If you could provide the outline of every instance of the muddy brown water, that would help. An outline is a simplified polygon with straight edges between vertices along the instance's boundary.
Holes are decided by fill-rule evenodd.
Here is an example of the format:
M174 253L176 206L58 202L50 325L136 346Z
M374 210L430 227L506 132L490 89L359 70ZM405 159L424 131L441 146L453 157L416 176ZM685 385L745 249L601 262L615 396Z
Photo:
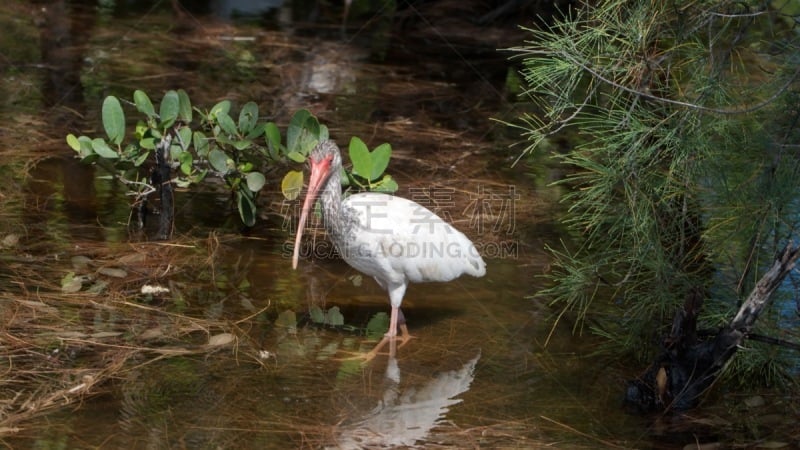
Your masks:
M2 431L1 441L11 448L558 448L672 448L699 442L768 440L772 421L735 425L715 409L705 410L698 421L653 420L625 415L621 409L622 382L641 368L635 364L588 356L596 343L565 328L549 329L550 308L529 298L541 288L548 261L544 246L560 242L558 190L547 185L558 173L539 159L510 166L520 151L507 149L515 136L491 118L510 119L521 109L503 87L508 63L493 50L518 43L510 25L469 29L469 18L452 12L397 9L393 26L380 14L371 22L360 16L341 37L338 7L319 2L315 15L292 3L242 21L232 21L233 2L176 13L166 2L102 4L87 2L11 2L0 17L15 39L3 38L2 174L10 181L1 191L4 247L3 300L7 314L16 298L32 299L31 290L56 292L43 298L56 315L71 314L72 335L55 329L42 334L37 356L81 387L81 367L139 345L162 350L161 358L142 354L126 360L123 368L77 400L53 398L50 405L18 405L13 401L25 387L3 387L4 418L25 408L48 407ZM128 230L128 201L122 187L100 177L101 171L77 163L62 139L66 133L100 134L99 107L105 94L129 98L134 88L156 93L175 88L186 88L195 103L209 105L226 98L236 102L256 100L272 119L284 124L293 110L305 107L316 113L343 147L353 134L373 145L390 141L395 151L389 170L401 185L400 194L425 204L448 218L475 241L489 265L486 277L410 286L403 305L414 339L391 356L382 354L366 365L345 358L370 346L363 331L373 318L389 311L385 292L336 258L322 236L305 250L297 272L291 270L290 255L297 204L281 200L276 173L259 201L260 220L252 230L241 230L227 197L214 187L177 193L176 239L168 244ZM70 307L58 313L58 286L80 260L125 272L106 271L104 301L85 289L69 296ZM342 316L344 327L314 324L313 311ZM170 295L144 296L136 293L145 283L168 287ZM235 340L207 351L208 339ZM427 23L427 17L456 21ZM9 357L5 373L16 370ZM15 324L3 336L13 337Z

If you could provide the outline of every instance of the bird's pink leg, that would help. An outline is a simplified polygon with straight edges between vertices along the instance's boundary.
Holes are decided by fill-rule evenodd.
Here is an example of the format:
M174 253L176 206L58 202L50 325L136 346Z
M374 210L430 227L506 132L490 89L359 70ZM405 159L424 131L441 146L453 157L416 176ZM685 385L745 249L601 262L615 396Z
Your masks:
M391 307L390 322L389 328L380 342L368 353L364 357L364 361L369 361L375 358L381 349L388 343L390 344L390 348L393 352L395 341L397 338L397 330L400 313L399 308ZM399 326L401 333L400 339L401 343L397 348L401 347L414 337L409 334L406 323L403 321Z
M398 327L399 317L403 315L399 308L392 307L391 311L389 331L384 336L388 338L394 340L397 338L397 331ZM400 333L401 331L400 339L401 343L399 347L401 347L414 337L410 335L404 317L402 317L402 321L399 325Z
M388 330L385 336L391 339L392 338L396 337L397 333L397 327L399 307L391 307L390 322ZM407 327L405 328L406 332L407 332Z

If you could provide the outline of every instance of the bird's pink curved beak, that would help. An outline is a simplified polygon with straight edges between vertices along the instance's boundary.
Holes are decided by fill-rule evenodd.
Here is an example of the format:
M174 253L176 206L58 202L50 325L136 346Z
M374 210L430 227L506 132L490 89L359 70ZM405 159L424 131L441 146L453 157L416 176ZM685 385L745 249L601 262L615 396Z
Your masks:
M312 158L309 158L311 173L308 187L296 233L292 262L293 269L297 268L299 257L300 245L302 236L310 209L317 198L318 192L327 179L330 169L331 160L327 157L317 161Z

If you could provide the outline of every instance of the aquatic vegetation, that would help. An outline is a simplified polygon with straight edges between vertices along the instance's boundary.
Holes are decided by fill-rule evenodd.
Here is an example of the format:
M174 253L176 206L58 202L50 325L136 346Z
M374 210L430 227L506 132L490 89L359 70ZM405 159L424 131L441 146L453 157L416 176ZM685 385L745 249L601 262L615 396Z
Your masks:
M210 176L222 179L234 198L242 223L253 227L257 216L256 198L267 182L266 173L275 166L303 163L316 143L329 138L328 128L306 109L294 113L285 132L285 141L276 122L262 120L258 105L253 102L246 102L235 116L230 100L222 100L207 110L193 106L185 90L170 90L163 96L157 111L149 96L143 90L135 90L131 104L145 118L137 122L132 137L127 141L126 117L121 100L114 96L105 97L102 108L102 122L106 137L66 136L67 143L85 163L98 165L109 171L115 179L127 186L132 197L137 226L142 229L148 211L147 202L150 194L160 192L161 208L159 238L165 239L172 235L172 185L185 189L203 182ZM354 169L346 175L347 184L355 189L394 192L398 185L385 171L391 156L390 144L382 144L370 153L361 139L353 138L349 147ZM296 198L303 186L302 170L289 170L283 177L280 188L288 200ZM149 174L144 169L148 163L151 167Z

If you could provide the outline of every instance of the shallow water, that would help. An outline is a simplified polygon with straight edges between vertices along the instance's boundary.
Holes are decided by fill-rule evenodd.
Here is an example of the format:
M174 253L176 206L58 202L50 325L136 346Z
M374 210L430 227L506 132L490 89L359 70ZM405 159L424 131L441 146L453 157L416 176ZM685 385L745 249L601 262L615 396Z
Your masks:
M3 431L3 442L14 448L354 448L413 446L436 448L594 448L599 446L670 448L696 442L712 442L735 433L747 442L770 437L771 424L732 425L718 409L701 410L702 421L654 421L626 415L621 410L622 383L642 368L639 364L589 357L596 344L564 327L549 329L550 309L529 298L541 288L548 261L543 246L559 242L557 191L546 183L559 175L541 161L524 161L512 169L509 131L488 117L507 118L518 108L504 91L505 61L493 51L516 34L487 28L484 48L459 23L390 33L381 22L353 21L344 39L340 33L340 8L325 4L312 21L301 5L291 4L242 22L226 21L233 3L215 2L179 16L162 2L135 2L104 8L56 2L12 2L2 16L5 26L24 38L1 43L8 50L2 90L7 93L0 139L9 183L3 191L3 238L14 235L20 242L6 247L2 274L4 311L10 317L14 298L47 303L15 307L17 311L37 310L30 322L40 328L66 315L79 333L54 328L41 335L41 363L78 387L100 374L84 368L113 365L115 355L129 358L102 384L92 385L82 401L51 407ZM99 177L102 172L76 162L62 139L66 133L100 133L99 107L105 94L128 98L135 88L155 92L184 87L196 103L256 100L279 123L297 108L310 108L342 145L354 134L372 143L391 142L395 151L389 170L401 185L401 194L433 208L473 239L488 263L485 278L461 278L449 283L411 285L402 306L415 340L364 365L346 358L375 344L366 331L371 320L388 312L386 293L333 256L322 235L308 247L297 271L291 270L290 255L298 205L281 199L276 173L259 201L260 219L254 228L243 231L226 195L213 188L177 194L176 238L168 243L149 241L155 230L130 233L128 200L121 187ZM94 274L89 287L61 298L62 276L69 272ZM140 295L143 285L168 287L169 294ZM326 326L313 320L320 312L344 325ZM3 400L13 406L14 390L4 389ZM414 11L398 10L395 17L408 21ZM226 342L216 349L208 346L215 338ZM14 321L4 339L19 331Z

